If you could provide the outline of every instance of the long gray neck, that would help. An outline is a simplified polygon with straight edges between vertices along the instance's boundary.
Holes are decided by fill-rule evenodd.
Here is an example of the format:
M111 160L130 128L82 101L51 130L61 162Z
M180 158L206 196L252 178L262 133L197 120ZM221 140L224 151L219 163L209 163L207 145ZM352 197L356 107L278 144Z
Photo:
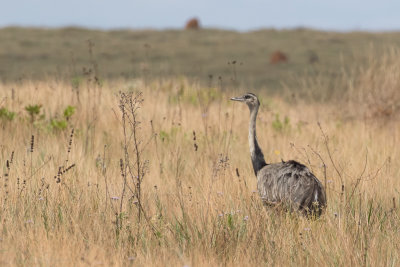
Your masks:
M258 111L259 106L257 105L254 107L250 107L250 117L249 134L248 138L249 140L249 144L252 163L255 174L257 175L258 171L262 169L263 167L267 165L265 161L264 156L258 143L256 133L256 119Z

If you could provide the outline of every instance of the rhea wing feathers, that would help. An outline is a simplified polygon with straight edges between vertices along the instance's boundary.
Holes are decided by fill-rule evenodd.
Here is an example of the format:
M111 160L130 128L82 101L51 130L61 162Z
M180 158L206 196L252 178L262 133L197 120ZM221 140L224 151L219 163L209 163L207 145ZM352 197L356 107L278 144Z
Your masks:
M311 172L307 167L295 161L291 160L291 161L267 165L259 171L257 175L258 183L257 185L260 196L265 204L271 204L284 203L290 206L291 209L301 210L306 212L319 210L326 206L326 197L322 185L316 177Z

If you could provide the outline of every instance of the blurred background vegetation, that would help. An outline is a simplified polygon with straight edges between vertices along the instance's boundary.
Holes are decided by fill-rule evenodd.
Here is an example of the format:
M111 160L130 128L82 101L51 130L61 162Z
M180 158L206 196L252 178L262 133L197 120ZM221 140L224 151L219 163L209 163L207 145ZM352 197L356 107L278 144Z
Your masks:
M311 94L307 84L322 85L317 98L325 99L331 97L330 90L340 95L344 89L336 81L347 73L354 72L366 65L370 56L374 53L375 58L391 47L398 47L400 43L400 33L376 33L354 32L348 33L324 32L300 28L291 30L263 30L247 32L208 29L194 30L119 30L105 31L76 28L46 29L9 27L0 29L0 80L5 83L23 80L44 80L49 77L55 77L76 84L80 82L88 71L94 72L99 81L107 79L133 79L140 78L148 81L157 79L186 77L202 86L225 88L245 88L251 91L263 91L269 93L300 93ZM287 61L276 64L270 62L271 55L278 50L287 55ZM308 83L307 79L312 79L312 83Z

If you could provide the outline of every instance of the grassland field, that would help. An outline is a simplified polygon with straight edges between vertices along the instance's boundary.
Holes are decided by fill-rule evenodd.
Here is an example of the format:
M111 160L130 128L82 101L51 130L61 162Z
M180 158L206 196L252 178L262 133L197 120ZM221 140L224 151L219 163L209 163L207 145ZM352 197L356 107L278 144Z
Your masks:
M399 113L400 94L398 33L373 34L365 33L326 33L307 30L277 31L270 30L245 33L211 30L192 32L170 31L92 31L72 28L55 30L41 29L5 28L0 30L0 141L0 221L0 264L6 266L228 266L398 266L400 259L400 175L399 152L396 146L400 138ZM258 195L247 142L249 113L247 107L228 100L245 91L255 91L261 100L257 129L258 139L268 162L295 159L307 165L326 187L328 203L324 216L316 220L264 207ZM290 62L276 66L269 64L268 53L277 48L289 52ZM316 65L307 63L306 49L316 51L320 60ZM237 59L237 69L226 63ZM137 60L129 61L132 53ZM220 74L224 83L217 82Z
M317 77L332 90L343 92L340 87L333 87L332 81L343 75L343 71L351 71L367 64L372 53L379 58L386 50L400 45L400 33L379 33L351 32L350 33L324 32L307 29L279 30L269 29L246 32L241 32L211 29L204 29L197 31L167 30L162 31L152 30L117 30L105 31L76 28L49 29L8 27L0 29L0 80L7 82L19 80L44 80L49 77L73 82L80 79L89 66L96 65L97 76L101 79L133 79L142 78L149 80L160 78L176 78L185 77L204 86L212 84L228 88L237 87L245 87L281 94L283 89L290 87L292 93L304 89L299 87L299 81L306 77ZM270 55L278 49L288 56L287 64L270 65ZM310 63L310 57L316 57L316 63Z

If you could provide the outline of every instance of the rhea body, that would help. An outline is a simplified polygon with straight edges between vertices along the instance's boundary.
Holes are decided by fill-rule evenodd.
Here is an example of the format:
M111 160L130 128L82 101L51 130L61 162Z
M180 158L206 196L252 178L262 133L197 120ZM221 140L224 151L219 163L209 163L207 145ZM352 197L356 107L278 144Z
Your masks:
M242 96L231 98L231 100L238 101L246 103L250 110L250 118L248 139L249 143L251 159L254 171L257 178L257 189L262 200L265 205L281 205L292 210L302 211L305 214L314 214L319 216L326 205L326 196L325 191L321 183L311 171L305 166L293 160L277 163L267 164L258 142L256 134L256 120L260 104L258 97L250 92Z

